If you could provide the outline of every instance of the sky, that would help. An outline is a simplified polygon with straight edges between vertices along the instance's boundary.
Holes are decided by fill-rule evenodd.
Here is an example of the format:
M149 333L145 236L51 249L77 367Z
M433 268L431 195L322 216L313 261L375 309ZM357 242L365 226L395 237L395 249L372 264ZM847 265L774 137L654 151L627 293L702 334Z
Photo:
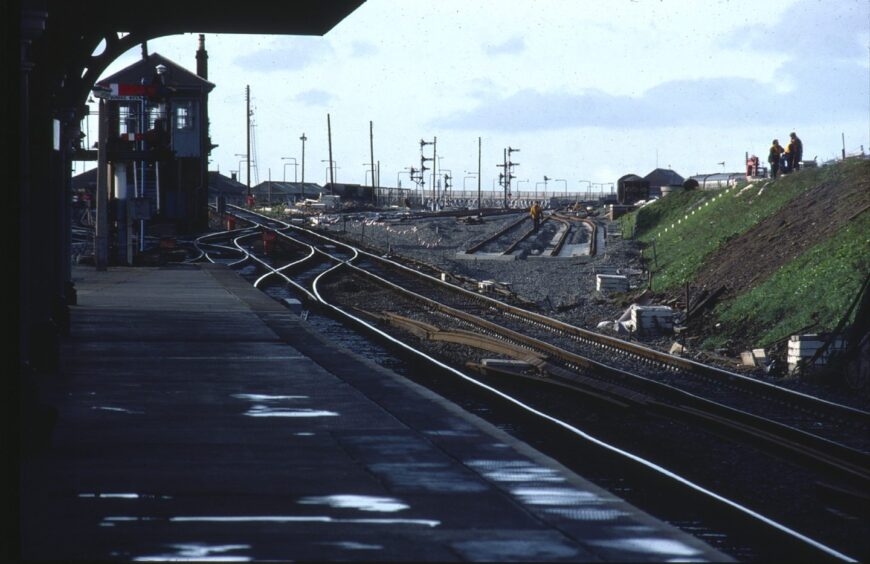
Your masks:
M245 182L245 85L251 86L256 164L251 181L301 179L302 133L305 137L305 181L323 184L328 177L327 113L331 123L336 182L370 184L370 121L373 129L374 160L380 163L380 185L412 187L407 169L420 166L420 140L437 140L438 169L451 174L454 189L477 188L478 142L481 138L481 180L484 190L496 185L505 148L516 148L514 190L576 191L589 182L607 184L630 172L643 176L656 168L671 168L682 176L743 170L747 151L765 160L772 138L785 142L792 130L804 141L804 159L830 160L845 152L870 151L870 3L865 0L782 0L760 3L755 0L426 0L368 0L324 36L206 34L210 81L217 84L210 98L211 137L219 146L211 154L210 168L226 174L243 168L239 180ZM196 33L149 40L148 48L195 72ZM142 51L137 46L115 61L104 73L105 77L137 61Z

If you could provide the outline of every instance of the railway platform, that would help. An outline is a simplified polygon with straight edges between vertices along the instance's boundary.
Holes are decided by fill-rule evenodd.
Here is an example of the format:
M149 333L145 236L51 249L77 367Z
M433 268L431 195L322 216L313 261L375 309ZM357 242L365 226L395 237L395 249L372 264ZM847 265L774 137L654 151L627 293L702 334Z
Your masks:
M20 551L23 559L71 560L536 561L725 561L729 558L681 531L642 512L454 404L376 364L338 347L308 327L307 323L223 265L180 265L154 268L112 268L105 272L74 266L79 305L71 307L71 332L61 345L61 369L52 388L58 419L49 447L20 459Z

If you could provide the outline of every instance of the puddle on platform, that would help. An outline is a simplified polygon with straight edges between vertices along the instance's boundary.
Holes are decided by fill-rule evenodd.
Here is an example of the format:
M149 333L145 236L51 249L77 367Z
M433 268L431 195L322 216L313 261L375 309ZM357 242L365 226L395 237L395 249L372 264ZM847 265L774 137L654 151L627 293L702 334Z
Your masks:
M522 460L507 461L499 460L475 460L467 462L468 466L480 472L489 479L499 482L566 482L565 478L557 474L555 470L535 465L528 461Z
M298 395L278 395L252 394L241 393L237 394L232 394L230 397L258 402L280 401L285 400L308 399L310 396Z
M493 540L474 540L458 542L453 545L467 561L502 562L527 562L578 561L578 548L562 541L531 538L523 538L519 534L520 538Z
M278 402L292 402L296 400L304 400L309 399L309 396L299 395L278 395L256 394L240 393L238 394L232 394L231 397L254 402L260 402L253 405L243 415L251 417L292 417L301 418L338 416L339 413L332 411L308 408L300 408L272 405Z
M271 407L263 405L253 405L244 415L254 417L326 417L337 416L340 415L336 412L306 408L297 408Z
M595 508L587 507L562 507L558 508L549 508L545 510L547 513L560 516L569 519L577 521L588 521L592 522L609 521L615 520L631 514L626 512L614 509Z
M568 488L533 488L525 487L512 489L511 493L520 498L525 504L534 505L569 506L580 504L591 504L600 503L605 501L597 495L591 492L587 492Z
M175 523L205 522L218 523L313 523L392 525L415 525L433 527L440 525L440 521L423 519L371 518L335 518L328 516L288 516L273 515L269 516L179 516L170 518L169 521Z
M174 552L170 553L135 557L132 561L191 561L214 562L243 562L252 561L249 556L226 554L232 552L251 549L250 545L209 545L196 543L168 545Z
M375 545L349 541L340 541L336 542L330 542L316 543L325 546L333 546L348 550L383 550L383 545Z
M118 412L133 414L142 414L145 412L139 411L131 410L123 408L106 406L92 406L91 409L96 410Z
M641 553L654 554L661 557L678 558L692 557L701 554L700 551L686 544L676 540L664 538L636 538L614 539L595 541L590 541L590 544L597 546L622 550L634 553Z
M147 500L160 499L165 500L172 499L171 496L151 494L129 493L82 493L78 494L78 498L91 498L114 499L136 499Z
M429 430L424 432L425 434L433 436L466 438L467 437L475 437L479 434L472 431L448 430Z
M379 512L394 512L406 509L411 507L392 498L345 494L339 494L330 496L316 497L309 497L301 499L298 503L309 505L326 505L333 508L342 508L357 509L362 511Z

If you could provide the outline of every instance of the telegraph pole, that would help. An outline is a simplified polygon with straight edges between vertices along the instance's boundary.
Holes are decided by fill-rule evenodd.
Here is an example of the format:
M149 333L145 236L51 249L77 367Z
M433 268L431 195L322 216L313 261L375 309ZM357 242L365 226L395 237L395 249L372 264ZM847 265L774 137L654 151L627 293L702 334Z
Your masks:
M481 136L478 139L478 172L477 176L478 184L478 212L480 216L481 210L481 149L482 145L481 140Z
M370 120L370 162L372 170L372 178L373 198L376 207L378 205L377 200L377 196L375 184L375 173L373 153L373 121Z
M245 94L246 92L246 166L247 172L246 176L247 194L249 196L251 195L250 174L250 163L251 141L250 137L251 127L250 120L251 116L250 103L250 89L249 85L246 85Z
M437 200L437 188L436 184L437 164L437 137L433 137L433 155L432 162L433 160L432 173L432 182L433 194L435 197L436 202Z
M305 173L305 142L307 139L304 132L300 138L302 142L302 169L301 180L302 184L301 197L304 202L305 197L304 193Z
M333 159L331 137L331 128L330 113L327 114L328 134L329 160L329 168L330 176L329 174L331 189L335 188L334 187L333 164Z

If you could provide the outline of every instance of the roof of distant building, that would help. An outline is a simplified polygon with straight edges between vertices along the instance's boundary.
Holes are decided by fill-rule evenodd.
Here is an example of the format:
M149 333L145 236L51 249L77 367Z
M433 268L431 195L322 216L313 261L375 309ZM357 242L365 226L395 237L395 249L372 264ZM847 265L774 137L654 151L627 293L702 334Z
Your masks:
M208 171L208 186L210 191L215 191L224 193L241 194L247 194L247 186L231 178L224 175L217 171Z
M645 179L635 174L631 173L623 176L618 179L617 183L631 182L644 181Z
M737 178L745 178L746 176L745 172L733 172L731 173L724 172L720 173L700 174L690 177L690 178L699 181L704 181L731 180Z
M651 186L674 186L681 185L685 180L681 175L670 169L656 168L644 177L645 180L649 181Z
M278 181L264 181L253 187L251 191L260 194L268 194L271 189L272 196L285 195L291 195L295 196L304 194L314 196L323 191L323 187L315 183L309 183Z
M122 84L151 84L156 76L156 67L162 64L167 68L164 77L164 84L169 87L204 90L209 93L216 85L208 81L170 60L155 52L149 54L135 63L98 82L97 85L104 86L115 83Z

